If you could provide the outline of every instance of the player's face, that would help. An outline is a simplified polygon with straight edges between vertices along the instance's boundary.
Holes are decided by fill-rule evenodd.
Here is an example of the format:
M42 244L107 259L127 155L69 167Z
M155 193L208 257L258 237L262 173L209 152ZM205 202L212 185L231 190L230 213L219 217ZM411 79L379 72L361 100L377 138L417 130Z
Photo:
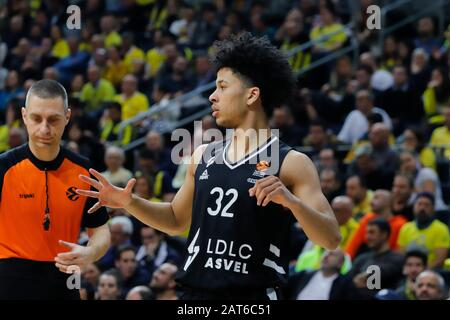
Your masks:
M216 122L220 126L228 128L234 128L238 127L240 122L244 119L248 111L247 106L247 89L243 81L229 68L222 68L217 72L216 86L216 90L210 95L209 99L212 104L213 111L212 116L216 118Z
M30 141L38 148L49 148L54 147L59 144L65 128L70 118L70 109L65 112L62 98L44 99L37 97L39 96L32 95L29 100L29 104L27 108L22 108L22 112L23 120L27 129Z

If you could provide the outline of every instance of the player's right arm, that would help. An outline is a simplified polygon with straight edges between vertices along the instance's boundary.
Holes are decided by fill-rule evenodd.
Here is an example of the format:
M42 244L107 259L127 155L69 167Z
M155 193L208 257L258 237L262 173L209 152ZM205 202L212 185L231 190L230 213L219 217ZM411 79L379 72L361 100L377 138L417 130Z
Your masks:
M137 180L131 179L125 188L120 188L115 186L110 183L99 173L93 169L88 170L98 180L96 180L80 174L80 179L99 191L77 190L78 194L99 199L98 202L87 212L92 213L102 206L114 208L123 208L128 212L147 225L171 235L181 234L189 227L191 220L193 199L195 182L194 178L197 165L200 161L206 146L202 145L195 150L192 156L186 175L184 183L171 202L152 202L134 195L132 189Z

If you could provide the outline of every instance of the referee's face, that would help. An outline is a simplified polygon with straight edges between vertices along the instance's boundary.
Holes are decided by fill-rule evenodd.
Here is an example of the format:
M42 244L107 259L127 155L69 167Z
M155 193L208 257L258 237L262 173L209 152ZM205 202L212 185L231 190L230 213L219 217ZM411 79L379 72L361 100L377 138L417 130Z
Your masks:
M30 143L34 144L35 147L42 149L58 146L60 142L65 128L70 118L70 109L65 110L63 100L61 97L43 99L35 95L31 95L27 108L22 108L22 114L24 122L28 132Z

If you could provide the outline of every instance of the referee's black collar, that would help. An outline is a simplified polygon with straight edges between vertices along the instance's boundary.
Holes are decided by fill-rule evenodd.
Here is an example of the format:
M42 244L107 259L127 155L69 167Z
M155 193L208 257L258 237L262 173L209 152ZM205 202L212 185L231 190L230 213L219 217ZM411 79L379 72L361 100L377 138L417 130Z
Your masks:
M27 143L25 148L27 155L30 160L38 169L42 171L47 170L51 171L59 169L64 159L64 149L61 145L59 152L57 156L54 160L50 161L44 161L37 158L32 152L29 146L29 143Z

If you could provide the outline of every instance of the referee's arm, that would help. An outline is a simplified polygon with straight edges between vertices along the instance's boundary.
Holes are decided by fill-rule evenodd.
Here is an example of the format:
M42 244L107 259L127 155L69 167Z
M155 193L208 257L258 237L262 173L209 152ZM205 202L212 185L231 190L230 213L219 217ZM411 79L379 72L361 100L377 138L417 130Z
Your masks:
M88 242L87 247L92 249L92 255L93 261L97 261L104 256L110 246L111 239L110 230L108 224L105 224L101 226L96 228L87 228L87 232L89 237L89 241Z

